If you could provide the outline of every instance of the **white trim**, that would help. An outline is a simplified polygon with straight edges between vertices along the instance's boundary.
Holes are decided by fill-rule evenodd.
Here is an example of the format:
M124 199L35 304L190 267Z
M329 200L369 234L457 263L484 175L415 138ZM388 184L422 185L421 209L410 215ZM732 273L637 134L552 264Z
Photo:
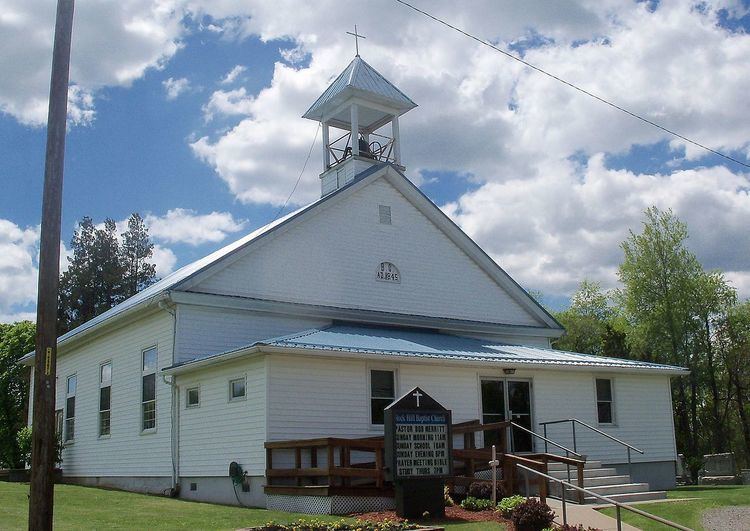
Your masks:
M610 427L617 427L616 398L616 390L615 379L613 376L605 375L600 375L602 376L595 375L593 379L596 423L597 426ZM599 413L598 406L599 402L607 402L607 400L599 400L597 385L597 380L606 380L610 382L610 389L611 399L609 400L610 406L610 410L612 421L610 422L599 422Z
M65 397L63 411L63 444L66 445L74 443L76 436L76 424L75 420L77 415L75 410L78 408L77 400L78 390L77 371L65 377L66 379ZM68 399L73 398L74 402L74 414L72 417L68 417ZM68 420L72 420L73 430L73 436L68 439ZM70 386L69 383L71 378L75 378L75 389L72 395L69 391Z
M97 399L98 404L97 427L97 435L99 439L111 438L112 422L112 389L113 363L111 359L99 363L99 391ZM109 386L109 410L101 410L101 390ZM109 432L103 435L101 428L102 424L102 413L105 411L109 413ZM109 381L105 383L102 380L102 370L105 365L109 365L110 369Z
M228 403L232 403L246 401L247 397L247 373L242 376L228 379L228 386L227 390L228 394ZM232 397L232 387L234 382L238 382L241 381L244 383L244 392L242 396Z
M200 384L185 386L185 409L196 409L200 407L201 403L201 396L200 398L201 393ZM191 391L198 391L198 400L196 404L191 404L189 399Z
M159 350L158 343L141 349L140 354L140 365L141 369L140 376L140 387L139 416L139 430L140 434L145 435L156 433L158 427L157 402L158 394L156 373L159 371ZM143 382L145 377L154 374L154 426L149 428L144 428L144 402L143 397L144 389ZM154 371L148 370L144 370L144 354L151 350L156 350L156 359Z
M366 363L366 377L367 381L366 388L366 400L368 415L368 423L371 430L382 430L385 424L377 424L373 423L372 414L372 400L375 398L387 399L389 397L372 397L372 371L391 372L393 376L394 397L391 399L394 400L400 396L398 370L399 368L397 364L388 364Z

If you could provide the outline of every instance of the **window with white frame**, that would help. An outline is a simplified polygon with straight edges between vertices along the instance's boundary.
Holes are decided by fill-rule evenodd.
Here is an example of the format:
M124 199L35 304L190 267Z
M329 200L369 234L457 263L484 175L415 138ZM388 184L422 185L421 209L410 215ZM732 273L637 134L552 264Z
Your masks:
M66 389L65 417L64 426L64 438L65 442L74 440L75 432L75 402L77 387L77 376L75 375L67 376Z
M112 368L111 362L107 362L100 365L99 417L99 436L109 436L111 429L111 390Z
M375 369L370 370L370 404L371 424L376 425L384 425L384 409L395 400L395 371L391 370Z
M64 418L64 413L63 409L56 409L55 412L55 431L56 437L58 441L62 441L63 434Z
M244 377L230 380L229 385L229 401L245 400L246 394L246 381Z
M613 388L613 383L611 379L601 378L597 378L595 383L596 387L597 410L598 422L600 424L614 424L614 419Z
M187 388L186 393L186 407L190 408L194 407L198 407L200 403L200 388L197 386L193 387Z
M157 358L157 347L152 347L142 351L142 431L151 430L155 429L156 425L156 380Z

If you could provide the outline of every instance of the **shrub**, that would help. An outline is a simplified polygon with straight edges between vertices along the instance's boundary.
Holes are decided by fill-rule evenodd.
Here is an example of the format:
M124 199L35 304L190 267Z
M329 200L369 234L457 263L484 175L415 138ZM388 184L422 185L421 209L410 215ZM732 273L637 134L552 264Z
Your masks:
M468 491L468 495L477 499L492 500L492 484L489 482L474 482L469 485ZM502 484L498 481L496 489L496 500L501 500L504 495L504 490Z
M446 485L444 488L444 503L445 507L451 507L455 505L455 502L451 496L450 491L450 487Z
M554 513L547 504L532 498L525 501L519 505L513 510L511 518L517 531L540 531L547 527L551 526L554 519Z
M26 426L17 432L17 442L19 449L21 458L25 464L31 466L32 442L32 430L30 426ZM62 463L62 455L63 445L59 437L56 437L55 444L55 464L59 464Z
M498 503L497 510L501 512L505 518L510 518L514 509L526 501L526 497L518 495L513 496L504 498Z
M491 510L495 508L495 506L491 500L475 498L471 496L467 496L461 503L461 507L469 511L482 511Z

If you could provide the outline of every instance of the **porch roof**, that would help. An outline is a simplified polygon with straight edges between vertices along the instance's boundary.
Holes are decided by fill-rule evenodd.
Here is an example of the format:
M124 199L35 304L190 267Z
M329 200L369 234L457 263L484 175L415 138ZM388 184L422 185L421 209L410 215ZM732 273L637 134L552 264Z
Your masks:
M458 362L481 362L502 364L508 367L539 366L567 368L588 368L596 370L619 370L667 373L674 375L682 375L688 372L685 368L669 365L556 350L548 348L498 343L490 340L452 335L431 330L333 323L328 327L309 330L281 337L260 341L238 349L185 363L181 366L202 365L235 357L244 353L305 352L352 354L384 358L410 358L450 360ZM179 368L175 365L166 370Z

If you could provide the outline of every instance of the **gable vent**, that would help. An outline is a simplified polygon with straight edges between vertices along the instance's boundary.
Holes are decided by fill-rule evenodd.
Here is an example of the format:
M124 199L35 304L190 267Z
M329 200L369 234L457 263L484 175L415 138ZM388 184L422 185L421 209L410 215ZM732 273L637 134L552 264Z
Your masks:
M379 205L379 220L380 224L384 224L391 225L392 222L391 217L391 207L384 205Z

